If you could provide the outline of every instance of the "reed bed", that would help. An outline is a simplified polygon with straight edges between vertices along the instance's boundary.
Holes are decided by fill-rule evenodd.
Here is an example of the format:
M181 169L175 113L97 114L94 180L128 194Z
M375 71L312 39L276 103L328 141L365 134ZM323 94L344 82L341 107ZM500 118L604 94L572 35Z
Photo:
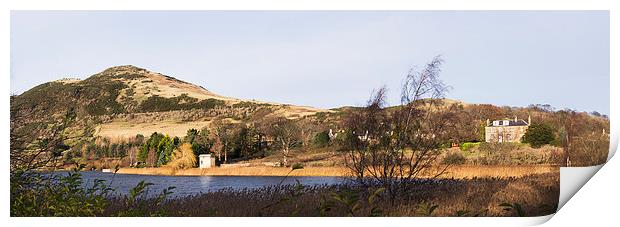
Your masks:
M559 193L559 173L544 173L516 178L512 177L504 178L449 179L421 181L409 186L406 190L398 191L393 200L383 192L371 203L368 198L374 189L367 189L350 185L312 186L289 185L265 187L257 189L226 189L185 197L169 199L159 206L144 206L142 213L157 213L164 216L331 216L367 216L371 215L384 216L540 216L554 213L557 208ZM103 215L113 216L122 210L126 210L127 198L112 198ZM518 204L520 211L504 210L503 203ZM353 209L335 198L339 196L341 201L352 201L351 204L360 204Z

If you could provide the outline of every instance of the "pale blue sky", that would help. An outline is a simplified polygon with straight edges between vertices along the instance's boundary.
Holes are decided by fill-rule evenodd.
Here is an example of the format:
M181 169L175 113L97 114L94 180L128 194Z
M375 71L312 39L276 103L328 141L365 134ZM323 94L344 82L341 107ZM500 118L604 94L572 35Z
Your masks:
M225 96L329 108L347 105L363 105L373 89L385 85L389 88L389 104L398 105L400 84L411 66L422 66L436 55L442 55L445 61L442 74L443 80L454 88L447 97L471 103L489 103L497 105L524 106L535 103L550 104L555 107L609 113L609 35L609 13L605 11L403 11L396 12L352 11L176 11L12 11L11 16L11 92L18 94L41 83L66 77L85 78L111 66L131 64L193 83Z

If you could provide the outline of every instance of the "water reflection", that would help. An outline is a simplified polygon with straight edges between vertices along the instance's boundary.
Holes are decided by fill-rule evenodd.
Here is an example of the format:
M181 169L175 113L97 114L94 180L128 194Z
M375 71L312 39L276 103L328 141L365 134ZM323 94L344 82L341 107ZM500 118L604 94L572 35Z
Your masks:
M198 177L200 181L200 183L202 187L203 188L207 188L211 185L214 180L212 176L202 176Z

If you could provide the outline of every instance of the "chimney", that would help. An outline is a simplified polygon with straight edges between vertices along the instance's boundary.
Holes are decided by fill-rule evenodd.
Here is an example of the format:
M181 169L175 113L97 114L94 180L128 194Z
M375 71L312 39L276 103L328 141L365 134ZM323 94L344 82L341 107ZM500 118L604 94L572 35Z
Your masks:
M517 122L517 116L514 117L514 122Z
M490 121L488 118L486 121L486 126L490 126Z
M528 115L528 125L532 124L531 123L531 117L532 116Z

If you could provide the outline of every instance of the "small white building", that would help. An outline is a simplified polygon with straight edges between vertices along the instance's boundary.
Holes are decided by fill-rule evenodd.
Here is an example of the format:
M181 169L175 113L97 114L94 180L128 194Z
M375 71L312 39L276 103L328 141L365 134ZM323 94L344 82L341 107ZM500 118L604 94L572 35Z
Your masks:
M207 168L211 168L216 166L215 161L215 157L210 154L203 154L199 155L199 168L202 169Z

